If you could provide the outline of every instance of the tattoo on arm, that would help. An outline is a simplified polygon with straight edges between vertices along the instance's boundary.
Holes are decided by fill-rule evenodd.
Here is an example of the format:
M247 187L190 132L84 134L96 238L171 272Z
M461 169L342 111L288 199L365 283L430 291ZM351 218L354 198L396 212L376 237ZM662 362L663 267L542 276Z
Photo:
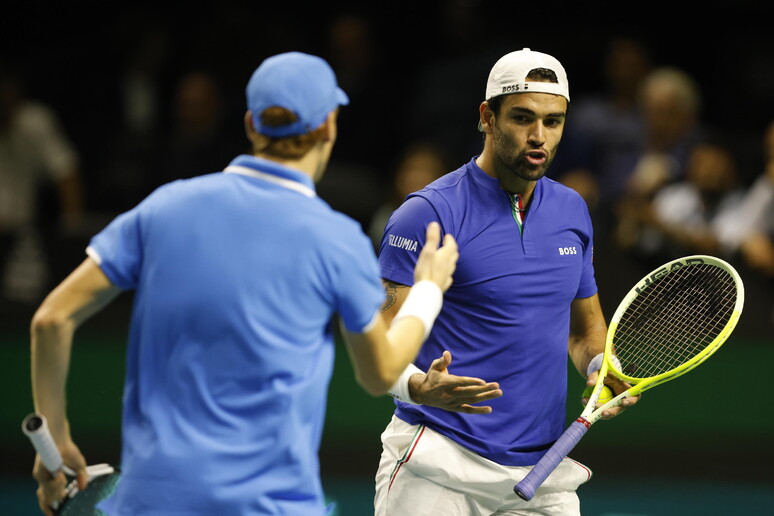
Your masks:
M405 286L388 280L383 280L384 285L386 294L386 298L380 312L385 312L394 306L397 300L397 288Z

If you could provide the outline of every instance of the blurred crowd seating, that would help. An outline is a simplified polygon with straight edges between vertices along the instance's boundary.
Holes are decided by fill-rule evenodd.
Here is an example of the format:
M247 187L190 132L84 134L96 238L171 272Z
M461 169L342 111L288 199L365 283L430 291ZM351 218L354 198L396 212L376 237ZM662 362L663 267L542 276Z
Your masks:
M331 62L352 103L341 111L339 139L328 171L317 190L334 207L354 217L375 240L389 212L409 190L463 164L481 149L481 136L476 129L477 113L489 68L505 52L526 47L556 55L567 68L573 93L566 132L549 176L577 190L587 200L596 226L595 258L602 299L610 311L632 283L662 261L685 254L708 253L726 258L739 267L748 287L748 301L739 331L757 338L771 339L774 315L774 72L769 62L774 43L762 35L705 42L671 36L668 29L648 31L611 24L609 16L582 15L571 30L552 30L504 15L508 3L460 0L351 8L317 5L296 9L227 0L198 10L169 5L126 4L97 25L61 7L44 13L32 6L5 13L13 29L3 34L0 79L0 323L24 329L41 297L79 262L91 235L164 182L218 171L248 146L243 133L244 83L260 60L279 51L300 50L321 55ZM37 21L35 34L22 29L29 19Z

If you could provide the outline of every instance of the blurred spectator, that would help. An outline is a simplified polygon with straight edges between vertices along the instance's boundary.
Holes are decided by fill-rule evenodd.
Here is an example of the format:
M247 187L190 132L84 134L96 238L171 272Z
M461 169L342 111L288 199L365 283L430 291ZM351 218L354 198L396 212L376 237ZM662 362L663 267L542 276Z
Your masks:
M507 52L526 45L516 46L510 37L504 38L488 29L492 13L485 9L482 2L451 1L439 3L433 18L434 22L421 30L428 32L422 36L433 46L417 49L417 53L404 56L405 61L415 61L416 70L407 77L411 85L410 95L406 97L406 104L409 108L404 119L404 129L412 140L430 141L443 148L453 163L463 164L482 149L482 134L477 130L478 112L470 106L478 106L484 99L485 90L480 85L486 82L492 63Z
M644 124L639 99L642 84L651 69L651 61L649 49L639 41L626 37L611 39L608 45L603 67L604 89L573 99L571 107L572 115L568 119L561 152L552 166L552 176L579 192L586 199L593 216L600 201L598 178L606 176L621 156L631 155L639 150L643 140Z
M446 156L438 147L427 143L414 143L408 147L401 157L394 170L391 187L384 203L379 206L369 224L368 233L377 251L378 251L386 223L394 211L410 193L420 190L433 181L449 171L450 165Z
M44 242L43 230L51 226L56 230L72 231L78 228L83 211L83 198L78 154L64 132L54 111L48 106L26 97L24 79L19 72L3 67L0 71L0 298L25 302L37 302L41 293L47 288L49 269ZM49 188L56 193L51 202L56 206L43 206L38 202ZM45 220L49 216L54 220Z
M391 154L397 142L400 146L399 117L395 116L395 108L399 105L400 93L394 89L399 81L384 80L385 62L371 21L367 17L354 13L344 13L333 18L327 28L325 45L328 58L338 77L340 85L350 98L352 108L341 110L339 114L340 132L349 136L338 141L333 160L362 164L371 166L374 161ZM390 141L391 145L377 145L373 143ZM388 170L377 170L384 176Z
M248 146L243 134L243 127L237 124L227 128L224 123L225 106L218 81L210 74L196 70L185 75L178 81L173 100L173 123L167 140L162 143L160 152L154 161L153 174L149 179L148 188L153 188L170 181L218 171L225 167L233 156L244 152Z
M671 226L663 225L650 227L660 231L660 237L675 243L691 234L679 235L671 232L679 232L693 225L709 224L713 213L718 207L713 204L721 194L720 190L710 191L709 176L715 173L717 182L736 182L735 163L722 162L716 166L725 170L704 170L702 164L709 153L728 156L726 151L704 147L692 159L693 176L686 181L689 156L703 137L704 131L700 121L701 100L698 87L689 75L677 68L665 67L652 71L645 80L641 94L641 102L644 124L643 140L639 149L634 153L622 156L618 168L612 168L601 183L601 198L612 207L614 217L619 219L615 240L626 249L629 240L637 239L642 252L650 256L664 244L656 242L648 242L647 231L643 234L621 232L627 223L627 213L653 203L657 216L666 216L659 208L667 205L666 199L681 200L692 203L679 210L679 214L667 219L654 218L651 223L669 222ZM653 198L669 183L680 183L657 201ZM682 243L689 247L704 247L710 243L695 241ZM643 213L646 217L649 211L646 207Z
M699 88L692 78L682 70L672 67L655 68L644 76L637 97L638 107L630 107L628 116L622 116L599 134L589 129L590 138L603 138L602 145L590 144L593 154L585 156L578 154L578 169L566 172L560 180L567 185L577 189L600 214L596 217L599 239L606 239L614 224L617 203L646 203L663 185L684 179L687 158L693 147L703 138L704 130L700 117L701 101ZM574 148L590 143L578 135L580 128L573 126L570 134L575 137ZM587 127L601 124L589 111L585 112ZM637 53L631 50L618 50L633 60L644 59L632 57ZM637 73L622 74L630 79L629 87L633 87ZM638 65L631 64L632 69L647 69L646 60Z
M758 271L768 277L774 279L774 123L770 123L765 132L763 140L764 154L766 160L764 170L753 183L746 193L735 218L723 228L723 239L726 246L726 251L737 253L739 258L749 267Z
M89 149L90 154L99 155L100 164L98 173L89 178L89 186L96 193L90 207L98 212L117 213L132 207L146 195L151 176L152 151L159 146L159 139L167 128L170 78L176 64L173 52L173 34L163 22L146 8L134 5L125 6L116 21L115 38L117 56L105 112L99 115L100 122L93 125L102 127L108 122L112 130L102 136L106 142L103 149L98 146Z
M124 26L124 36L128 37L127 54L118 75L121 101L121 115L126 136L147 144L158 134L161 124L162 98L165 93L163 86L165 70L169 65L171 57L171 35L161 23L153 23L153 18L138 25L136 17L130 17L135 23L128 27ZM149 14L139 10L138 14Z
M688 74L676 68L668 67L657 69L650 73L643 84L640 100L644 125L642 139L638 148L629 153L621 153L611 167L604 171L599 180L601 203L605 212L611 214L614 222L617 217L629 218L628 214L644 206L648 206L660 189L671 183L681 182L685 179L687 163L692 151L704 138L705 130L700 118L701 102L698 86ZM624 220L617 226L613 221L613 239L620 237L620 231L629 221ZM628 246L627 240L640 238L636 235L629 235L617 244Z
M317 193L336 210L345 213L360 223L365 231L388 181L389 169L383 163L388 163L397 148L402 147L406 131L399 126L403 122L397 112L403 96L400 90L401 81L385 75L390 66L382 52L372 21L365 16L352 12L345 12L334 17L326 29L325 38L326 56L339 78L339 83L350 99L350 104L340 110L338 120L339 133L347 136L338 139L325 175L317 186Z
M738 171L731 152L727 147L716 143L704 142L694 147L688 158L685 179L666 185L656 192L651 202L642 197L632 197L620 206L616 240L622 248L633 251L637 256L654 259L658 263L687 254L701 254L722 255L724 250L723 228L735 223L744 192L738 180Z
M613 187L613 195L628 193L649 195L668 182L682 179L685 175L684 171L686 162L694 146L703 138L703 131L700 120L701 100L698 86L688 74L678 68L666 67L657 69L648 75L643 86L642 97L642 106L645 125L644 144L632 168L620 168L610 182L604 184L602 188Z

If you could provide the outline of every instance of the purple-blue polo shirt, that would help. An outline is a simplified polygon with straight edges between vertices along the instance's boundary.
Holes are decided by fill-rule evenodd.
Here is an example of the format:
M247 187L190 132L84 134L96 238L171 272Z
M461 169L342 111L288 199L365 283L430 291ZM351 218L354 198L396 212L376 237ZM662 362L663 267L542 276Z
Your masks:
M396 402L396 416L412 424L424 424L482 456L506 466L534 465L564 430L567 375L570 304L576 298L591 297L597 290L592 263L593 247L592 225L586 204L576 192L546 177L537 182L521 234L512 214L510 195L499 186L499 181L483 172L473 160L408 197L387 222L378 258L383 278L400 284L413 285L413 268L423 244L426 225L432 221L440 222L443 234L450 233L457 239L460 255L452 286L445 295L442 311L414 364L424 370L446 349L452 353L451 373L499 382L504 396L489 402L494 411L487 415L470 415Z

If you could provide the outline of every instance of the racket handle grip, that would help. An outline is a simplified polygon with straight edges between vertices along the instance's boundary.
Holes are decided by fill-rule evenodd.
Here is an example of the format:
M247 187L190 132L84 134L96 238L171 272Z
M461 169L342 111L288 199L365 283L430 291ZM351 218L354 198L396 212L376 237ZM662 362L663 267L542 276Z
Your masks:
M35 449L39 455L43 464L50 473L55 474L63 468L63 461L58 449L49 431L45 417L40 414L30 414L23 420L22 427L23 432L27 435Z
M539 487L577 444L587 431L590 425L584 418L579 418L571 424L563 434L546 453L541 459L519 483L514 486L514 492L521 498L528 501L532 498Z

